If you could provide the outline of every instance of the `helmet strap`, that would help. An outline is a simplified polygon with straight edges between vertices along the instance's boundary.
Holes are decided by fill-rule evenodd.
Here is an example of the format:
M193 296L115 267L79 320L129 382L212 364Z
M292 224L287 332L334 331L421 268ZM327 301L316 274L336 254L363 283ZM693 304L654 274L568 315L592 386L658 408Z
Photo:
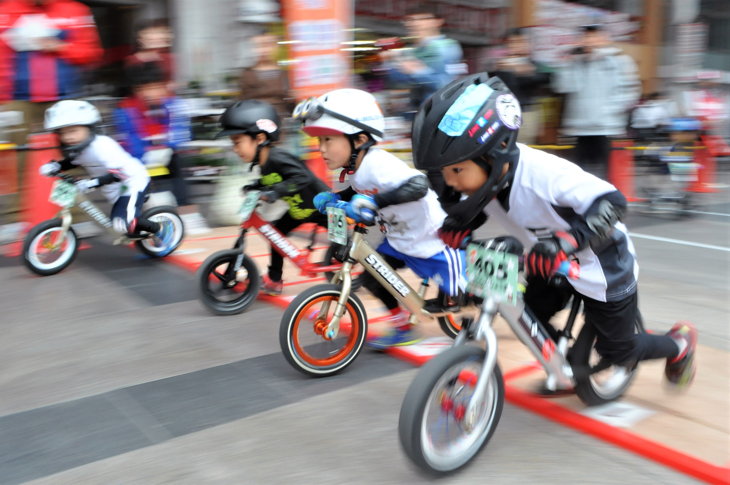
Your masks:
M260 163L260 153L263 148L268 146L271 144L271 140L267 138L263 143L257 144L256 151L254 158L250 164L249 167L249 171L252 171L254 166Z
M351 153L347 166L343 169L343 173L350 175L355 172L357 160L361 152L367 154L368 149L376 144L375 140L367 134L368 140L359 147L355 147L355 139L360 133L353 135L348 135L347 138L350 144ZM340 178L343 178L342 173Z

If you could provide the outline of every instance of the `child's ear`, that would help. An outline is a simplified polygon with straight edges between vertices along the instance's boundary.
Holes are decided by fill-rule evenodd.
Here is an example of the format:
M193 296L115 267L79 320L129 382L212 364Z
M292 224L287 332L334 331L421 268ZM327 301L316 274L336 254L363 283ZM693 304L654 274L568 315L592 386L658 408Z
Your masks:
M364 144L369 140L368 136L362 133L360 133L357 137L355 141L355 147L358 148Z
M260 145L261 144L265 143L267 140L267 136L263 133L258 133L256 136L256 143Z

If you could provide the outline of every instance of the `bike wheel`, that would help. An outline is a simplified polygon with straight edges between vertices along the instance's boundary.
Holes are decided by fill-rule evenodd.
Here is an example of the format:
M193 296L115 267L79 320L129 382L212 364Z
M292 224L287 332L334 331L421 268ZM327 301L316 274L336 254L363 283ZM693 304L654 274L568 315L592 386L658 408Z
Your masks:
M592 325L584 324L570 353L570 359L574 372L576 393L583 403L589 406L601 405L615 400L622 396L631 384L636 374L636 365L629 367L607 364L596 351L594 347L596 342L596 329ZM645 332L640 314L635 324L636 332L641 333Z
M157 237L152 236L135 241L135 245L140 251L149 256L155 258L165 257L175 251L182 241L184 237L184 227L183 222L173 206L158 206L145 211L142 215L142 217L160 224L166 224L170 226L172 233L169 244L162 244Z
M464 466L481 451L491 437L500 419L504 400L504 385L500 369L496 364L488 380L483 402L473 419L467 419L466 410L474 395L475 385L481 373L485 357L485 349L471 345L460 345L446 350L424 365L408 389L401 407L399 419L399 436L401 445L408 458L423 470L436 475L452 472Z
M78 251L78 239L73 229L69 227L64 239L59 246L58 242L62 235L62 220L57 218L43 222L32 228L24 238L23 250L22 255L25 266L34 273L43 276L53 275L61 271L73 262Z
M339 286L331 284L322 284L305 290L292 301L285 311L281 321L279 336L280 345L285 358L295 369L310 376L321 377L332 375L341 371L353 362L362 349L366 337L367 323L365 308L360 300L354 294L350 295L346 303L346 308L341 320L339 332L334 338L325 335L326 328L332 317L341 292Z
M258 269L254 261L238 249L231 249L216 252L208 257L198 269L199 297L204 306L213 313L219 315L232 315L241 313L250 306L258 295L260 282ZM242 257L240 269L233 274L233 268L238 257Z

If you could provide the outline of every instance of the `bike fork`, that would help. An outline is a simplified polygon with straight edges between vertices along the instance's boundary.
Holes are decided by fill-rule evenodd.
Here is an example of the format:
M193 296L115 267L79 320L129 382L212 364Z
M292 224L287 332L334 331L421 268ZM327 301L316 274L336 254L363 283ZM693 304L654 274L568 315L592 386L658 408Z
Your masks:
M344 262L338 274L333 280L339 279L342 285L339 298L335 308L334 314L328 325L324 336L328 339L334 339L339 333L341 319L345 312L346 308L346 304L349 298L352 286L352 279L351 272L353 263L349 260ZM323 305L323 311L325 315L329 312L329 302Z
M464 424L470 429L473 427L477 420L478 415L483 406L483 401L487 398L486 390L487 386L495 367L497 358L498 350L497 338L492 326L497 310L497 303L489 297L482 303L482 310L476 322L474 322L476 334L474 338L478 341L484 341L486 345L486 351L482 369L477 381L473 394L474 398L470 400L464 418ZM454 345L459 345L466 340L465 329L458 335Z

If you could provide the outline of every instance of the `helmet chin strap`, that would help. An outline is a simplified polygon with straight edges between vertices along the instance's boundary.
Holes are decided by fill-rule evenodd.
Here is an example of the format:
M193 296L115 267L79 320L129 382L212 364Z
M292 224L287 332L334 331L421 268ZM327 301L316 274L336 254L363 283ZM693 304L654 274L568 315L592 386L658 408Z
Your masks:
M270 145L270 141L267 137L266 141L263 142L257 145L255 155L249 166L249 171L252 171L255 165L259 164L260 160L260 153L261 149L265 147Z
M351 175L355 172L357 159L361 152L367 153L367 151L377 142L368 136L368 140L362 144L359 148L355 147L354 140L357 135L347 136L347 138L350 144L351 154L347 164L340 173L339 180L340 183L344 182L346 176Z

